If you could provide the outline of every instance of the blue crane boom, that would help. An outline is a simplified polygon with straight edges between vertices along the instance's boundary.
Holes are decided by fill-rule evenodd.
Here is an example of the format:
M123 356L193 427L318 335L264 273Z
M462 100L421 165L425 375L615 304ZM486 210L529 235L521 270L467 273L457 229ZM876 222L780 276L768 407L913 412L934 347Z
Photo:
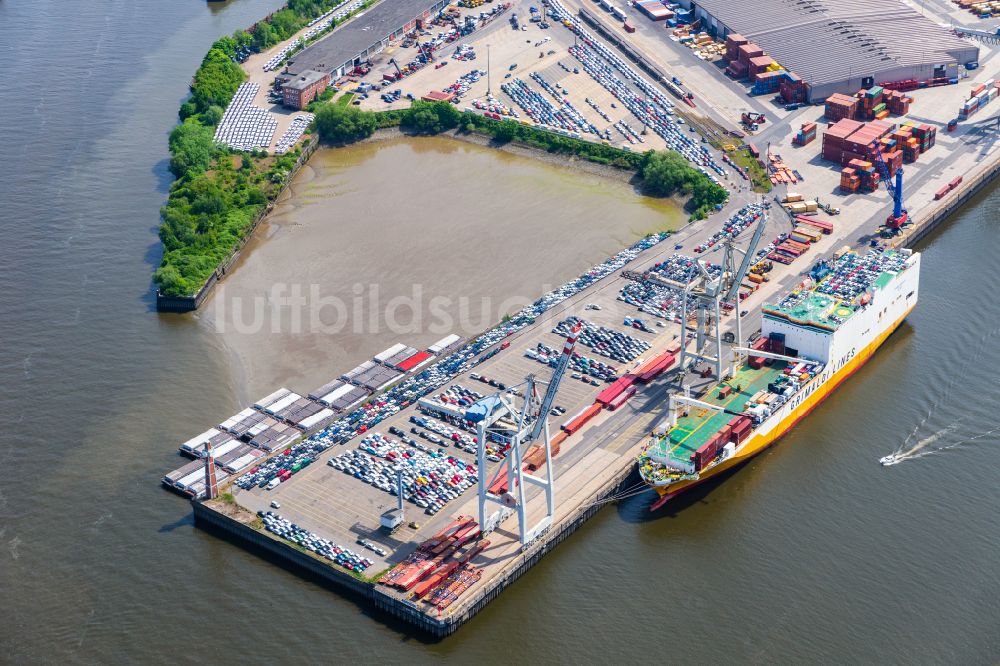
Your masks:
M894 202L893 212L886 220L885 226L889 229L895 231L903 227L908 221L908 213L903 207L903 169L899 168L895 175L895 185L888 167L883 158L877 139L872 144L880 174Z

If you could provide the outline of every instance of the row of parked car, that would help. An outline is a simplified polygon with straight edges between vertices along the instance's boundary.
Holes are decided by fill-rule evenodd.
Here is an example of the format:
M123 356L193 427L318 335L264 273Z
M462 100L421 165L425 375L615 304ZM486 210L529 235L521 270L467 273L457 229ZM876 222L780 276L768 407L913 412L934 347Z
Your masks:
M266 530L290 542L300 546L344 568L357 573L362 573L373 565L372 561L358 554L327 539L322 538L273 512L268 511L258 513Z
M321 441L310 438L286 449L282 454L275 456L261 464L252 468L236 480L235 484L242 489L249 490L255 486L272 489L312 463L321 452L326 450L331 445Z
M569 363L569 368L574 371L573 375L574 379L582 379L596 387L601 381L610 382L617 378L617 368L600 361L585 356L574 351ZM555 366L563 352L539 341L534 349L529 348L525 352L525 356L549 366Z
M477 470L474 465L440 451L428 453L405 446L399 442L376 432L366 435L359 444L359 448L347 451L330 459L330 466L393 495L398 495L401 483L404 499L426 509L428 514L432 515L440 510L448 502L456 498L478 480Z
M630 362L648 350L651 345L647 341L604 326L599 326L587 320L572 316L561 321L554 327L552 332L561 336L566 336L575 325L580 324L581 328L578 343L590 348L592 352L612 359L621 363Z

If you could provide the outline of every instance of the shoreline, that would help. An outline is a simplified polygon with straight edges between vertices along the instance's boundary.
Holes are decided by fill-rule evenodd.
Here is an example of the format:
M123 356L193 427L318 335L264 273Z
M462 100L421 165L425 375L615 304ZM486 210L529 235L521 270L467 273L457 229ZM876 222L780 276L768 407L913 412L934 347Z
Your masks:
M568 168L588 174L631 184L637 177L637 172L613 166L599 164L576 156L549 152L541 148L514 142L498 144L489 136L476 133L461 132L455 128L432 136L408 133L396 127L378 128L373 135L350 145L385 142L400 139L416 139L441 137L475 145L559 167ZM682 207L682 202L677 201L674 197L662 197L663 200L673 201ZM322 146L331 149L336 149L342 146Z
M316 151L321 149L336 150L350 146L386 142L403 139L442 138L478 146L575 172L630 185L637 196L643 196L635 182L638 177L637 171L596 163L576 156L549 152L541 148L513 142L498 145L490 136L474 133L468 133L453 129L431 136L408 133L396 127L378 128L372 136L350 144L340 145L324 144L315 133L302 144L302 153L278 193L256 217L249 231L229 257L218 266L218 268L195 295L184 297L165 296L159 290L155 291L157 312L184 313L199 310L212 293L219 282L241 265L244 251L251 242L259 239L257 235L259 228L266 225L268 218L275 213L277 206L287 199L293 181L309 163ZM672 196L656 198L674 205L680 210L684 210L684 201ZM692 223L690 219L672 232L676 233Z

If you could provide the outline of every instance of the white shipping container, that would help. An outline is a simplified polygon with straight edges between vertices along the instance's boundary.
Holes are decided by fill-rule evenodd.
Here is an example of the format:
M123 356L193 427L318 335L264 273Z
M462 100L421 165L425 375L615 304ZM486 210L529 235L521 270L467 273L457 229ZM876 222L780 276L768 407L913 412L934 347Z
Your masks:
M455 334L451 334L440 340L427 349L430 353L438 353L456 343L461 339L459 335Z

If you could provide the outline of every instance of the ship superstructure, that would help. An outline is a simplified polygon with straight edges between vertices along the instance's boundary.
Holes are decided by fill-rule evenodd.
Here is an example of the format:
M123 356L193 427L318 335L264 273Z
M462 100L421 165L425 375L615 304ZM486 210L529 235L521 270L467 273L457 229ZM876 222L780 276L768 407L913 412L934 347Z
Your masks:
M915 306L918 298L920 255L909 250L874 250L864 255L846 251L831 263L819 262L802 285L774 304L763 305L761 335L749 348L734 348L734 360L726 378L695 396L687 393L670 397L665 419L638 460L640 476L661 495L654 509L683 490L744 462L774 442L866 361Z

